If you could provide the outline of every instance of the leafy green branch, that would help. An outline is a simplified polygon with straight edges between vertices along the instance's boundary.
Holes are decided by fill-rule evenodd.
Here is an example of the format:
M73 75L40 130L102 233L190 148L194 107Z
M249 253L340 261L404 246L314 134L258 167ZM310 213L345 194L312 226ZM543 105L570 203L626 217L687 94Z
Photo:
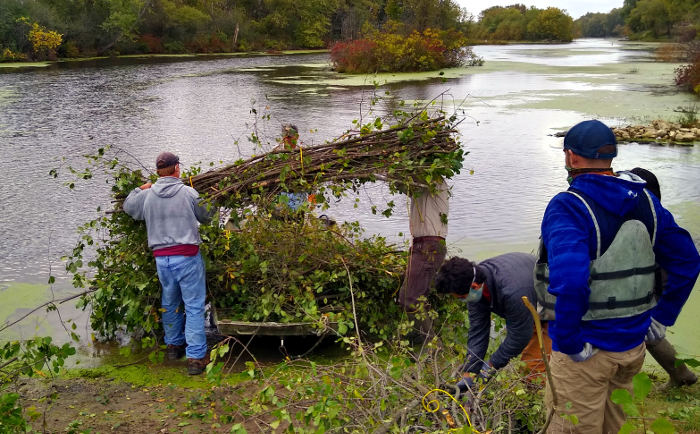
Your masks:
M671 434L675 432L674 426L665 417L653 418L647 417L646 404L646 399L652 388L652 383L648 375L643 371L633 377L633 389L632 393L625 389L615 389L611 395L611 400L615 403L621 406L624 412L627 416L627 420L620 430L621 434L633 433L640 425L643 432L651 431L658 434Z

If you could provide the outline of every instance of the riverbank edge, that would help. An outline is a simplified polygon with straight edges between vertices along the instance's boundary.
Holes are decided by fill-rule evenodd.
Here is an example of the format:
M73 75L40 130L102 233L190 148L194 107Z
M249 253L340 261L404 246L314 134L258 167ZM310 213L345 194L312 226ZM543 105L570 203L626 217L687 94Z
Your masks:
M630 125L623 127L613 127L612 129L616 137L619 142L635 142L645 144L662 144L682 146L694 146L695 143L700 141L700 123L696 122L684 125L678 122L673 122L657 119L646 125Z
M171 54L135 54L112 56L102 56L79 58L62 58L54 61L32 62L0 62L0 69L44 68L53 65L64 63L78 63L111 59L159 59L192 60L221 58L242 57L257 57L272 56L313 54L326 53L330 51L329 49L310 49L308 50L278 50L219 53L193 53Z
M281 392L286 387L278 381L262 381L251 377L248 371L226 374L219 383L208 381L205 375L194 377L185 375L184 365L143 363L125 367L105 366L94 368L65 370L54 378L24 378L22 387L25 408L33 406L36 413L51 417L52 427L60 431L71 428L71 424L82 429L105 429L104 422L113 418L113 430L121 426L126 429L124 418L128 418L132 428L130 432L149 432L133 430L134 424L150 429L158 422L169 431L183 428L196 429L210 426L215 433L220 428L227 432L239 422L248 430L256 428L248 418L236 414L228 415L220 397L235 395L241 399L255 401L270 387ZM670 420L679 433L696 432L700 427L698 404L700 400L700 384L678 388L667 388L665 374L645 368L642 372L647 372L653 383L653 390L644 402L645 416L654 419L661 415ZM308 380L308 371L315 369L312 363L307 367L293 366L286 361L264 368L268 373L287 374ZM40 399L45 390L53 391L52 402L46 403ZM41 429L40 416L31 423L37 429ZM261 418L270 409L260 408ZM305 388L323 385L303 384ZM401 410L401 403L396 403L396 410ZM327 381L319 377L318 383Z
M149 53L139 54L132 54L112 56L101 56L70 58L62 58L52 61L0 62L0 69L44 68L53 65L63 63L76 63L110 59L189 59L193 60L211 58L249 57L262 56L295 55L326 53L330 52L330 48L323 49L305 49L253 51L239 52L211 53L188 53L166 54ZM568 41L518 41L488 40L470 40L467 46L472 47L482 45L486 46L495 45L566 45L574 42L576 40ZM603 39L612 39L610 38L600 38ZM624 39L615 39L621 41Z

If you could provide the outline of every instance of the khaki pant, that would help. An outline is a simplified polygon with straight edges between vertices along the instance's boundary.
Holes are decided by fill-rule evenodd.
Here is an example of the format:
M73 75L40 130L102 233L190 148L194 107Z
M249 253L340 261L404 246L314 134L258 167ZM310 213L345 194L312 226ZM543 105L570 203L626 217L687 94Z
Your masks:
M552 421L547 431L549 433L616 434L625 421L625 416L620 406L613 403L609 397L614 389L626 389L632 392L632 379L642 368L645 352L645 345L643 343L634 348L623 352L612 352L600 350L589 359L583 362L574 362L567 355L560 352L553 352L550 359L550 366L557 395L557 407ZM548 411L553 407L552 391L548 385L546 389L545 401ZM570 420L561 417L562 414L575 415L578 419L578 423L574 425Z

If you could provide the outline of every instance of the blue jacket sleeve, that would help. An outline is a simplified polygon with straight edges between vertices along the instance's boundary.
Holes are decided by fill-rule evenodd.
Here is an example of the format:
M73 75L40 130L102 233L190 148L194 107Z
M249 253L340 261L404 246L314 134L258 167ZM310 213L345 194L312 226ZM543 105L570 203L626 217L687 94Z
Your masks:
M652 317L666 326L673 326L683 306L687 300L700 272L700 256L689 233L677 225L670 213L660 205L658 201L654 200L658 225L656 242L654 249L657 263L666 271L668 278L659 302L652 312Z
M549 292L557 297L555 308L556 320L550 324L550 332L555 350L568 354L575 354L583 349L584 343L581 333L581 320L587 310L590 291L588 284L590 269L590 249L591 229L595 230L590 215L583 204L577 199L567 193L561 193L552 199L545 212L542 224L542 237L548 253L550 280Z
M491 316L490 309L482 302L477 303L468 303L469 319L469 326L467 347L468 351L467 359L463 369L469 372L478 373L486 354L488 348L491 320Z
M494 368L499 369L507 365L511 359L518 356L527 345L532 336L534 325L532 317L529 311L525 306L520 297L516 296L510 296L505 301L506 337L499 347L490 358L490 362ZM507 290L509 293L518 294L524 291L517 291Z
M123 210L130 216L136 220L145 220L144 209L144 201L146 197L147 190L142 190L138 187L130 192L123 204Z

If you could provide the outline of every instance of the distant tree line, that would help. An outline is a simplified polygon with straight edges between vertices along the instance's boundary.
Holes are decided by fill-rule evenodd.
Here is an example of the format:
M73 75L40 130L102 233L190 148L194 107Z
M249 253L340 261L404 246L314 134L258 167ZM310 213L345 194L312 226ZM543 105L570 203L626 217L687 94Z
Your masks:
M533 7L528 8L520 3L504 7L496 6L482 11L477 22L468 23L470 38L479 40L502 41L545 41L568 42L574 38L574 27L573 20L570 16L560 9L552 7L541 9Z
M469 40L545 40L568 41L573 38L573 20L557 8L538 9L517 5L489 9L477 20L453 0L0 0L0 60L43 59L119 54L198 52L202 53L303 48L328 48L335 42L358 40L385 28L396 29L397 22L406 36L431 29L435 31L456 31Z
M334 41L355 39L391 20L402 21L407 32L422 31L428 28L460 30L465 12L452 0L0 0L0 48L26 54L35 58L41 57L28 38L28 31L35 22L44 29L56 32L62 36L62 41L53 53L42 53L62 57L73 57L111 54L150 53L222 52L257 50L277 50L295 48L326 48Z
M696 0L625 0L622 8L613 9L608 13L589 13L576 20L575 24L580 35L584 37L612 37L627 36L631 39L660 40L673 40L681 42L686 42L696 39L700 36L700 1Z

